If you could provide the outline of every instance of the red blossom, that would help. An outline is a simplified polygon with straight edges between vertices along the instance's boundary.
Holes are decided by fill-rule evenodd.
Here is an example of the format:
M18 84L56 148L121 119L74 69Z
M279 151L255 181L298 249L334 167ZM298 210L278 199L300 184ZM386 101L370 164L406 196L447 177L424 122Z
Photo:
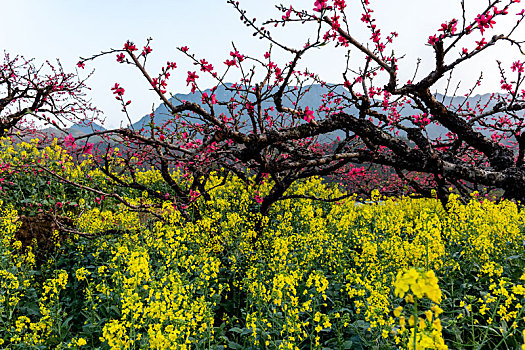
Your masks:
M124 88L120 87L118 83L115 83L114 87L113 87L110 89L114 92L112 93L118 96L115 97L118 99L123 95L125 91Z
M145 46L142 52L142 55L145 56L150 53L152 52L152 50L150 46Z
M512 85L504 82L502 82L501 88L504 90L511 91L512 89Z
M483 39L479 41L476 41L477 46L476 49L479 50L484 47L487 43L485 40L485 38L481 38Z
M366 13L364 14L362 14L361 21L364 22L368 23L371 22L371 18L370 14Z
M95 146L91 143L87 142L84 147L82 152L84 153L82 154L91 154L93 149L93 146Z
M237 51L233 52L232 50L230 53L230 56L236 58L241 62L244 60L244 56L242 55Z
M84 69L85 67L85 63L81 61L80 60L77 64L77 67Z
M378 30L373 32L371 39L374 41L372 42L378 43L380 40L380 31L378 28Z
M195 79L199 77L196 73L197 72L192 72L188 71L187 81L187 85L188 85L195 82ZM194 92L194 89L191 91ZM193 86L192 87L193 89Z
M443 31L444 33L448 33L453 34L456 32L457 28L457 19L452 19L449 23L445 23L447 22L441 24L441 28L437 31Z
M76 147L75 139L70 133L69 135L65 137L64 142L64 146L68 148L70 147L74 150Z
M211 72L213 70L213 66L206 61L205 59L201 59L200 61L201 67L201 71L206 72Z
M124 62L125 58L125 57L124 53L121 53L116 56L117 58L117 62L122 63Z
M501 14L505 15L508 14L508 8L506 7L502 10L498 10L497 7L494 7L494 15L498 15Z
M292 9L292 6L290 6L290 7L285 14L285 15L282 16L282 20L286 20L290 18L291 13Z
M183 46L182 48L181 46L181 51L186 53L189 49L187 46Z
M512 64L511 68L513 72L518 71L519 73L523 73L524 71L524 66L522 62L520 61L516 61Z
M313 10L317 12L321 12L324 9L328 7L327 4L327 0L316 0L314 6L315 6Z
M338 7L340 11L343 11L346 7L346 5L345 0L334 0L334 5L337 9Z
M129 41L127 41L124 46L124 50L131 52L136 51L137 49L133 42Z
M428 44L432 45L433 46L441 39L438 36L434 35L432 36L430 36L428 40Z
M415 115L413 116L415 124L420 124L421 126L425 126L429 124L431 121L426 113L421 114L423 115Z
M309 123L315 119L313 110L310 110L308 106L305 109L304 120Z
M237 66L237 64L235 60L231 60L227 59L224 63L225 64L228 66Z
M483 35L485 28L493 28L493 26L491 25L495 24L495 21L491 19L494 17L490 14L482 15L481 14L477 16L475 20L476 21L481 32Z

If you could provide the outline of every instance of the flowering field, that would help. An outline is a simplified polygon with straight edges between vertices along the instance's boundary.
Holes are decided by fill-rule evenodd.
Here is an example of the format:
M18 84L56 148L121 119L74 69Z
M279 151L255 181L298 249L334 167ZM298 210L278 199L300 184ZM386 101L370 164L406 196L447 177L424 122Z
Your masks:
M447 349L517 349L523 344L525 281L525 212L511 202L481 201L475 194L467 205L451 195L446 211L436 199L382 198L375 192L371 202L363 206L354 198L332 203L297 199L278 201L258 232L254 229L258 220L256 195L269 190L266 183L248 187L235 176L211 191L212 200L197 199L189 221L174 210L171 201L162 202L154 214L136 212L111 198L103 198L85 189L93 185L116 193L130 204L157 203L144 192L118 189L98 171L91 168L91 155L76 163L57 144L38 150L38 141L15 145L3 139L0 149L0 181L2 188L0 219L0 340L2 348L23 349L71 348L134 349ZM73 222L70 234L55 231L44 237L24 233L28 217L43 217L50 211ZM310 194L327 199L342 194L318 178L295 185L288 194ZM166 189L159 173L149 169L136 174L137 181ZM78 188L47 174L42 165L64 178L85 186ZM186 181L179 175L181 186Z

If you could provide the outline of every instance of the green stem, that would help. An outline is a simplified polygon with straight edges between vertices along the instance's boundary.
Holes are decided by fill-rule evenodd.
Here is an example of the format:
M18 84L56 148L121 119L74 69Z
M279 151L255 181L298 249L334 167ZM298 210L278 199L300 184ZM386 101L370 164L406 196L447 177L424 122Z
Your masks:
M419 299L415 298L414 307L414 314L413 312L414 318L414 336L413 343L414 341L413 348L415 350L417 350L417 339L418 321L418 307L417 309L418 304L418 300Z
M494 318L496 314L498 308L501 301L501 294L498 298L496 305L493 312L492 313L490 318L491 318L494 323ZM488 325L485 330L483 338L481 343L478 349L481 349L484 344L487 340L487 339L489 327Z
M495 349L499 348L500 345L507 339L511 332L509 331L516 328L513 327L513 325L517 322L515 321L521 318L521 314L524 308L521 308L517 315L516 316L515 320L514 320L512 325L510 325L507 329L507 331L503 337L500 341L495 347Z

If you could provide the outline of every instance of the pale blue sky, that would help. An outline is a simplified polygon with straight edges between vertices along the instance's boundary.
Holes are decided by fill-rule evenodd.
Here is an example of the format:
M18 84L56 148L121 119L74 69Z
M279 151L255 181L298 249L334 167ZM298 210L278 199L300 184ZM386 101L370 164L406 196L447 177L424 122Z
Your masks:
M110 48L120 48L127 39L132 40L140 47L149 36L153 38L153 55L149 64L154 72L168 59L176 61L179 67L170 82L169 91L175 93L188 91L185 80L187 71L196 69L175 48L186 44L200 58L205 58L217 67L223 67L222 63L229 55L232 40L241 52L261 56L268 49L268 43L252 37L252 32L243 25L234 9L223 0L152 0L148 1L128 0L0 0L3 14L0 24L0 50L5 50L12 55L21 54L28 58L35 58L38 62L59 58L67 71L74 70L79 56L88 56ZM433 55L431 48L425 45L429 35L435 34L441 22L460 17L459 0L372 0L378 25L384 34L396 30L401 36L397 39L396 52L406 52L406 58L401 65L406 79L410 78L417 58L423 58L422 72L431 68ZM130 110L135 121L151 110L153 104L158 105L158 101L148 88L139 74L128 66L117 64L112 56L88 64L82 74L95 67L95 75L87 82L92 88L93 102L106 113L106 126L116 126L124 117L109 88L117 82L126 87L126 94L133 102ZM485 81L480 93L496 90L500 84L495 59L500 59L508 66L514 60L525 58L505 44L499 48L461 68L457 73L462 80L464 89L470 88L484 65L488 66L484 73ZM344 64L344 50L320 50L304 58L303 62L329 82L339 82ZM272 6L279 3L307 9L313 8L314 0L258 0L239 0L250 16L262 19L281 16ZM276 32L275 36L291 43L305 43L309 29L299 26ZM359 21L362 12L358 1L349 0L349 16L353 19L355 36L365 41L369 36ZM486 1L466 0L467 9L476 15ZM201 77L202 87L211 87L212 80ZM281 53L276 61L287 62L292 57ZM523 26L517 34L525 40L525 30ZM511 22L518 19L512 10ZM473 39L480 40L479 31Z

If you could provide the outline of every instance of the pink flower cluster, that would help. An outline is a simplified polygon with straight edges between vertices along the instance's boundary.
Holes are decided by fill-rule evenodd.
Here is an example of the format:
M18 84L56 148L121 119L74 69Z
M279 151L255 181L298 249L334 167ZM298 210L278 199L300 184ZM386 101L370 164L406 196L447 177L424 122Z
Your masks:
M71 148L73 151L77 146L75 142L77 140L70 134L69 135L65 137L64 142L64 146L67 148Z
M197 72L192 72L188 71L187 81L187 85L189 85L191 83L195 83L195 81L199 76L195 73Z
M328 0L316 0L314 6L315 6L313 10L317 12L321 12L323 9L328 8L327 1Z
M289 19L292 11L292 6L290 6L290 7L285 14L285 15L282 16L282 19L285 20Z
M313 121L315 119L314 115L314 111L309 109L308 105L305 109L304 120L309 123Z
M135 46L133 42L129 41L127 41L124 46L124 50L125 50L130 52L137 51L137 47Z
M118 63L123 63L125 61L125 57L124 53L117 54L117 59L116 59Z
M200 62L201 67L201 71L206 72L211 72L213 69L213 65L208 63L205 59L201 59Z
M152 52L152 50L150 46L145 46L142 52L142 55L145 56Z
M69 148L74 151L75 150L77 146L75 137L74 137L70 134L65 137L64 142L64 147ZM82 151L83 154L91 154L93 149L94 144L87 142L86 143L83 148Z
M120 99L123 95L125 91L118 83L115 83L115 84L111 89L116 96L116 99Z
M493 28L492 24L495 24L495 21L493 20L493 16L487 13L486 15L484 14L479 14L476 18L475 20L480 30L481 34L483 34L486 28Z
M511 68L513 72L517 71L519 73L523 73L525 69L524 68L524 64L520 61L516 61L512 64Z
M424 126L428 125L431 121L426 113L421 114L423 115L415 115L413 116L415 125L416 124L420 124L418 125Z

